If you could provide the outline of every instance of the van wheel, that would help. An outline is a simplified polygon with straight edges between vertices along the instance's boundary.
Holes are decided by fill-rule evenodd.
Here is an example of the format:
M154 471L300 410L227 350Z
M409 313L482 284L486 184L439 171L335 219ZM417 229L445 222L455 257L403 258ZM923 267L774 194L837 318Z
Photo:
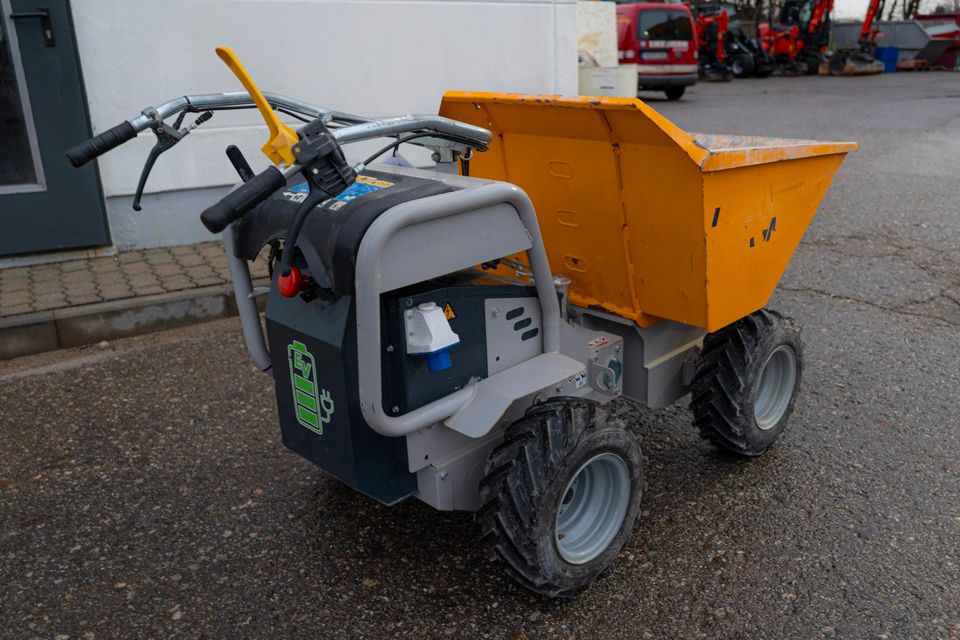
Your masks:
M672 101L676 101L681 99L685 92L685 87L682 86L678 87L669 87L665 89L665 93L668 100Z
M506 430L504 442L491 452L480 487L481 508L477 514L483 539L509 575L526 588L548 597L572 597L608 570L631 535L639 510L643 484L643 461L639 437L620 420L608 419L605 412L590 400L563 397L536 404Z

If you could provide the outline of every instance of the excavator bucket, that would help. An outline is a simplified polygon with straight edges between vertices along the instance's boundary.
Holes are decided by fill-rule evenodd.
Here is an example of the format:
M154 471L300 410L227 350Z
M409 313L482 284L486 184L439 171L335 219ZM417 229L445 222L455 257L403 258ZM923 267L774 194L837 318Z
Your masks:
M858 147L851 143L686 133L638 99L567 97L449 91L443 98L440 114L490 129L494 135L489 150L470 160L470 175L515 183L529 195L536 209L552 271L571 278L570 301L578 306L599 308L648 327L663 318L715 331L765 306L845 155Z

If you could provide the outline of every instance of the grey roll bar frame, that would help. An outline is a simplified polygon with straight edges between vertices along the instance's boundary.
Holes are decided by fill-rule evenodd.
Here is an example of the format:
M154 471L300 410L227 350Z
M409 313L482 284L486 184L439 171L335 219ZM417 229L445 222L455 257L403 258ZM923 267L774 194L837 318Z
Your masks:
M490 182L468 190L441 194L396 205L377 218L364 235L356 260L355 293L359 361L367 364L358 370L358 392L362 413L369 426L382 435L390 437L404 436L453 416L476 395L476 385L469 385L455 392L401 416L388 416L382 408L380 317L380 261L389 239L404 227L499 204L508 204L513 207L530 238L531 246L527 250L541 310L544 354L560 352L561 311L535 211L529 198L520 188L505 182ZM252 290L252 284L247 262L234 254L236 226L232 225L222 233L246 346L255 364L263 371L269 371L271 363Z
M255 365L262 371L267 372L271 369L272 363L260 322L259 312L254 295L251 277L247 261L236 256L236 229L235 225L229 225L222 234L225 251L233 285L236 306L241 323L242 331L247 349Z
M521 189L507 183L492 182L460 193L451 201L452 194L443 194L397 205L378 218L366 232L357 257L356 286L358 357L372 366L360 368L359 393L362 412L370 427L385 436L399 437L448 418L464 407L476 393L475 385L470 385L402 416L387 416L382 409L380 346L380 260L389 236L405 226L463 213L487 206L508 203L515 210L531 241L527 250L541 307L544 353L559 352L561 313L532 202ZM493 136L489 130L436 115L426 114L374 119L330 110L270 92L264 93L271 106L341 125L330 132L339 142L345 143L415 132L449 134L487 145ZM230 225L222 234L245 343L256 366L266 373L271 367L271 360L261 325L248 264L236 255L236 226ZM186 110L209 110L255 105L247 92L187 95L144 109L140 116L128 122L138 133L171 116ZM294 164L280 169L288 179L301 168Z
M367 230L361 242L356 261L355 286L358 361L365 364L358 368L358 392L362 414L370 427L382 435L390 437L404 436L451 417L466 405L476 394L476 385L470 385L401 416L388 416L382 408L380 301L380 262L389 239L404 227L504 203L512 206L530 237L531 245L527 252L541 309L544 353L560 352L560 308L534 208L527 195L520 188L505 182L492 182L468 190L437 195L396 205L377 218Z

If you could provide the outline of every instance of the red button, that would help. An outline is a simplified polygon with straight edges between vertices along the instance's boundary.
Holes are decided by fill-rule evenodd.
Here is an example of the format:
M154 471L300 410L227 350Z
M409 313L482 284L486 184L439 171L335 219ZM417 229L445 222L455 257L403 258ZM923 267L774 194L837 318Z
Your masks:
M300 291L303 280L300 270L296 267L292 267L290 273L285 275L281 274L278 278L278 291L285 297L295 297Z

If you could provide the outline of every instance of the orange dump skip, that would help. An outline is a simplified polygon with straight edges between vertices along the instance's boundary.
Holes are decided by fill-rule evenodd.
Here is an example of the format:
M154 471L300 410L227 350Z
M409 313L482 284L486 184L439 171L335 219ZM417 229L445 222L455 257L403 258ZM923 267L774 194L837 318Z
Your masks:
M553 272L571 278L570 300L576 305L597 307L647 326L665 318L714 331L765 306L845 155L857 149L857 144L687 133L637 99L545 96L450 91L444 96L440 114L490 129L494 135L488 152L476 155L470 165L472 175L511 182L524 190L534 203Z

